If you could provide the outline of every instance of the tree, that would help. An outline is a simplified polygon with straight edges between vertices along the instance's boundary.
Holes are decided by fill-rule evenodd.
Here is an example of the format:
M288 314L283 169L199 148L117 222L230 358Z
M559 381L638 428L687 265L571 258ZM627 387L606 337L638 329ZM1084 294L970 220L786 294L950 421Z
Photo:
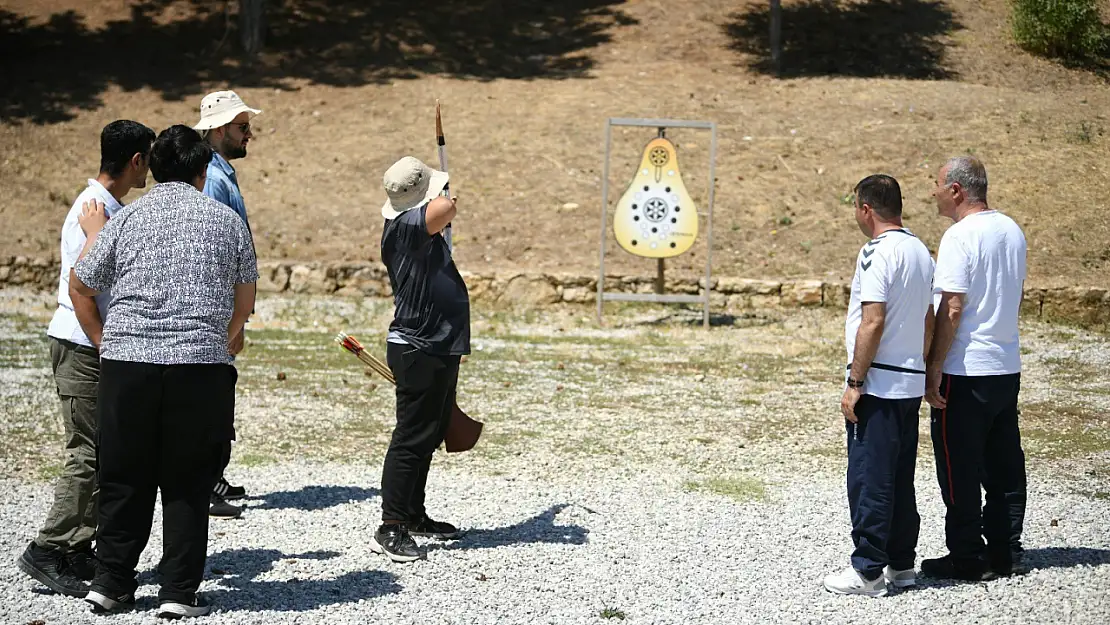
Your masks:
M252 58L263 48L265 31L265 16L266 0L239 0L239 27L241 44L245 53Z

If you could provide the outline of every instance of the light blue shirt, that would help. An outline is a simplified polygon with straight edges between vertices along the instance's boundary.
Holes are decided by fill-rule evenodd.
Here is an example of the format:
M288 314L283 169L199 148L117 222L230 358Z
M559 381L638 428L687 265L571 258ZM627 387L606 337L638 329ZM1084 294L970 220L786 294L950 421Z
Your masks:
M210 162L207 168L207 177L203 193L208 196L232 208L243 220L246 225L250 228L244 201L238 185L235 171L228 161L222 157L219 153L214 151Z
M240 191L235 171L228 161L217 152L213 151L212 157L208 165L205 185L203 193L229 207L236 212L250 231L250 227L246 212L244 200ZM229 363L235 363L235 357L229 355Z

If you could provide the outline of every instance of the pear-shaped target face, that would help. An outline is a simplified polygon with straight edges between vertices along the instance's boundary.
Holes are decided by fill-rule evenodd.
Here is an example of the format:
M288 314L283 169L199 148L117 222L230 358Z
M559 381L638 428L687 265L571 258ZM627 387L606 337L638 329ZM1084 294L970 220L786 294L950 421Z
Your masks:
M644 214L647 219L652 222L660 222L668 215L669 207L667 203L662 198L649 198L644 205Z
M670 158L668 150L662 147L654 147L649 154L649 159L652 165L659 167L666 165Z
M682 181L675 146L666 138L658 137L648 142L641 154L640 165L631 182L617 204L613 225L615 238L623 249L634 255L657 258L673 257L686 252L694 242L698 231L698 217L696 208Z

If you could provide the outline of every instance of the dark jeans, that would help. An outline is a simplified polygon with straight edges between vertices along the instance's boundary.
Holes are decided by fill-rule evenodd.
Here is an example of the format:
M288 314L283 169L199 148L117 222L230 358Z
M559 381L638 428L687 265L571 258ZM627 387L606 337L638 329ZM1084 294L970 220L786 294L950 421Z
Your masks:
M382 521L419 522L425 515L425 489L433 452L443 442L454 403L460 358L456 356L436 356L426 354L409 345L389 343L387 347L387 361L396 381L396 424L384 462L382 482Z
M941 394L948 400L945 410L931 410L931 431L940 488L946 507L946 543L954 561L976 565L986 556L992 565L1004 567L1011 564L1011 554L1022 551L1021 540L1026 503L1026 478L1025 459L1020 438L1017 403L1020 386L1020 374L969 377L944 374L941 383ZM986 492L986 506L983 505L980 487Z
M918 438L918 414L922 398L902 399L883 399L870 395L862 395L856 407L857 424L846 422L848 455L847 490L853 529L852 537L855 548L851 557L852 566L868 580L878 579L886 565L898 570L913 569L921 521L916 506L914 480Z
M39 547L65 552L91 550L97 524L96 433L96 403L100 364L97 349L50 337L50 352L54 377L60 401L60 413L66 437L65 444L66 457L62 472L55 483L53 503L35 541Z
M163 583L158 598L191 601L202 579L207 553L209 495L219 475L220 456L227 441L234 405L235 369L225 364L160 365L102 359L98 406L98 451L100 494L97 554L100 562L92 589L113 596L133 592L137 586L135 566L150 537L156 496L160 488L163 508L163 557L159 568Z

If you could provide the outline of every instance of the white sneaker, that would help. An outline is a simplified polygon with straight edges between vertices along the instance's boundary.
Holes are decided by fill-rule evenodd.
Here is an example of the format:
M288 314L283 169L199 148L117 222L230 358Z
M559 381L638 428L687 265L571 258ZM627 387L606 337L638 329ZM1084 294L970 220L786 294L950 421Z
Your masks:
M883 572L884 579L889 583L898 588L914 587L916 583L915 570L912 568L904 570L896 570L887 565Z
M839 573L827 575L824 579L824 587L829 591L837 594L854 595L862 595L872 597L880 597L888 594L885 577L881 575L874 581L866 581L853 567L849 566Z
M203 616L211 613L211 606L200 596L196 595L192 601L188 603L179 601L169 600L161 600L157 615L161 618L170 619L187 618Z

